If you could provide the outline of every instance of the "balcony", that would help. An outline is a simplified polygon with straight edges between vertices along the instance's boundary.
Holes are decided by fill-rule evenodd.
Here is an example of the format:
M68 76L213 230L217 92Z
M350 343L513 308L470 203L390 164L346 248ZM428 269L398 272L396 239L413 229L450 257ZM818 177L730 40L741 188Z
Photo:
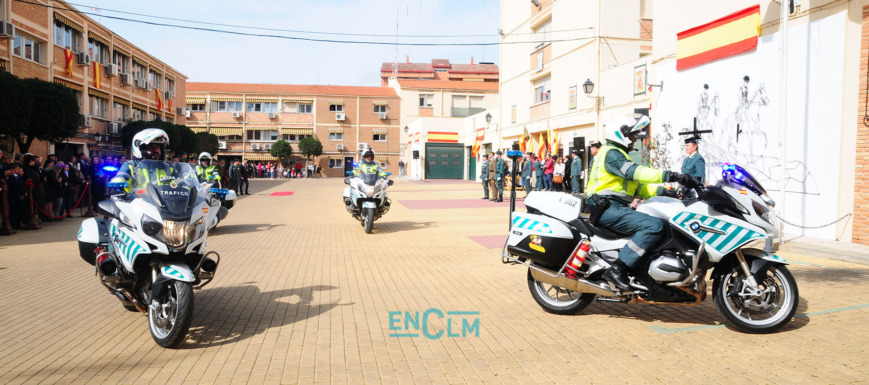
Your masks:
M451 107L451 117L467 117L479 113L484 112L486 108L471 108Z

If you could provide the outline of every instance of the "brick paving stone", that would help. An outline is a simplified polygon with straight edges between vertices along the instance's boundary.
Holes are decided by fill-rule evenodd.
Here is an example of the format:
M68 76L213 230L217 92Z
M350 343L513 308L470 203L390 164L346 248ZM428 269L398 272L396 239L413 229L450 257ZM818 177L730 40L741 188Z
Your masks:
M342 180L335 179L252 182L253 196L244 196L209 238L209 248L220 252L223 259L214 282L195 294L195 313L187 342L178 350L164 350L152 342L144 315L125 311L94 279L93 268L79 259L75 237L80 218L46 225L43 230L0 237L0 383L201 383L205 384L260 383L302 384L323 383L857 383L869 380L867 307L825 314L815 312L869 304L869 266L784 252L801 290L800 316L776 335L745 335L723 326L670 334L656 331L723 324L710 299L694 308L594 303L578 316L557 316L543 312L528 293L525 268L500 264L499 252L474 240L502 239L507 230L508 205L480 201L475 184L457 181L395 182L393 201L416 201L423 206L472 204L467 208L413 210L397 203L368 236L341 205ZM424 312L428 309L480 311L480 337L427 339L389 337L389 311ZM443 330L449 321L431 316L432 330ZM295 192L289 197L269 197L280 190Z

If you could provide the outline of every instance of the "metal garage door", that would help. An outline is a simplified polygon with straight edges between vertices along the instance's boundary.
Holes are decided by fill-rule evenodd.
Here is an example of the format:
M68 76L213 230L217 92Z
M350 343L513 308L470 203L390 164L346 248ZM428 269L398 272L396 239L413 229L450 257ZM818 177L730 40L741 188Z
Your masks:
M464 150L461 144L452 145L436 144L426 144L426 179L462 179L464 168Z

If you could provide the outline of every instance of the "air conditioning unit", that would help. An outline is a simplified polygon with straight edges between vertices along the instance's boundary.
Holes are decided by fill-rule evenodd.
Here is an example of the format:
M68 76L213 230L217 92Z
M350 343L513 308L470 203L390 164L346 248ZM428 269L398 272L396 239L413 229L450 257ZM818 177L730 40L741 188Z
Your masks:
M255 144L251 144L252 151L253 150L258 150L260 146L261 145Z
M379 119L384 120L387 118L387 114L385 112L381 112L380 114L379 112Z
M241 112L233 112L232 115L233 118L241 118L243 117L243 113Z
M275 119L277 116L277 114L275 113L268 113L268 118L271 119Z
M10 22L6 22L0 21L0 37L7 37L9 38L14 37L15 33L15 25Z
M183 107L177 107L176 110L176 114L179 115L185 114L185 108ZM189 115L188 116L189 118Z
M227 149L227 142L223 141L220 141L219 144L218 148L221 149Z
M107 76L117 76L118 74L118 68L117 64L111 63L110 63L106 65L106 71L105 71Z
M345 114L343 113L335 113L336 121L344 121L345 119Z
M109 124L107 132L108 134L112 134L116 135L120 133L120 123L113 122Z
M186 117L189 118L191 117L191 112L190 110L186 110Z
M147 89L149 90L155 88L155 83L152 81L147 81Z
M345 149L343 144L337 144L337 150L340 151L344 151L344 149Z
M271 149L271 144L265 144L264 146L264 150L268 150L267 151Z
M120 80L122 85L131 85L132 83L132 79L130 74L126 73L121 73L120 76Z
M173 99L173 93L169 91L165 91L164 94L164 99L166 100Z
M358 149L360 152L365 150L365 149L369 148L369 145L366 143L359 143L358 145Z
M85 116L83 122L83 126L86 127L91 127L92 125L92 120L90 116Z
M85 66L89 66L91 63L91 59L90 55L84 52L81 52L77 54L77 63L80 65Z

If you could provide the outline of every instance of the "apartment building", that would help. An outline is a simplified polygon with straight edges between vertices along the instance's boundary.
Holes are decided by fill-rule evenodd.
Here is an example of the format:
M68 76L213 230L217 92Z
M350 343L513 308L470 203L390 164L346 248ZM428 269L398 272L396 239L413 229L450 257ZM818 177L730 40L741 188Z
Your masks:
M392 87L375 87L221 83L189 82L187 86L187 125L197 132L209 132L218 136L220 143L219 159L246 159L256 162L278 162L270 153L271 145L279 139L287 140L293 149L293 156L289 162L305 161L298 151L299 140L313 135L323 143L323 154L314 161L321 167L324 175L339 177L353 168L353 163L359 161L360 150L370 146L374 151L382 167L389 172L398 173L400 98Z
M185 125L184 104L186 89L186 76L95 21L62 0L48 0L37 4L8 0L0 0L0 19L5 21L0 40L0 69L22 78L35 78L63 85L75 91L83 117L81 126L75 136L61 143L34 142L29 151L37 155L56 154L62 158L68 155L87 152L93 155L121 155L123 151L120 134L123 124L128 121L161 119ZM10 152L14 151L14 141L9 138L0 138L0 145Z
M549 131L558 132L559 143L552 153L567 154L575 147L584 151L591 143L603 139L599 128L614 116L635 113L649 114L649 94L644 82L652 47L653 29L651 0L614 0L608 1L586 0L503 0L501 9L502 41L501 49L500 130L491 143L494 149L508 149L517 143L526 128L534 141L539 142L540 136Z
M448 178L460 178L468 157L464 156L445 162L424 162L427 156L426 143L432 143L429 149L440 154L452 147L451 157L462 150L458 137L465 118L498 107L499 83L499 67L492 63L474 63L473 57L470 64L453 64L444 59L435 59L428 63L411 63L409 57L405 63L383 63L381 69L381 84L395 89L401 98L401 115L399 121L401 132L401 152L404 162L411 165L422 160L423 168L410 167L424 171L417 175L411 171L411 176L423 179L427 177ZM417 151L419 158L413 159L413 151ZM434 133L430 138L429 132Z

